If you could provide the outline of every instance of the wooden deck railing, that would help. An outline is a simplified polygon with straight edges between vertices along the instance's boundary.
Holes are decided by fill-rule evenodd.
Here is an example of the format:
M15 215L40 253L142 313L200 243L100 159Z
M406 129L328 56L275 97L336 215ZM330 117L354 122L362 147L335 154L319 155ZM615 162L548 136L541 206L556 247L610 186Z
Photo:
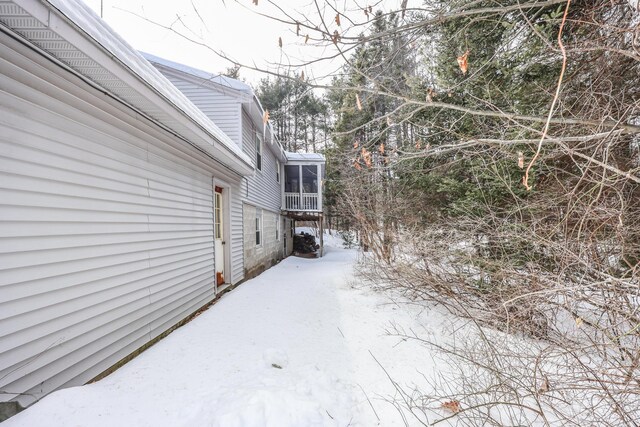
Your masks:
M284 196L284 205L283 209L289 211L321 211L321 207L319 205L319 198L318 193L293 193L285 192Z

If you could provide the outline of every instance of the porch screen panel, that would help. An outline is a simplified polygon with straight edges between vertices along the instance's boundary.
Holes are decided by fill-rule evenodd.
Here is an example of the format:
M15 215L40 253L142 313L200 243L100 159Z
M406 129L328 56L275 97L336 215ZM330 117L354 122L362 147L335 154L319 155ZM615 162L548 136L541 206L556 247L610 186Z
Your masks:
M303 193L318 193L318 186L317 165L302 165L303 185Z
M295 193L299 192L300 179L299 172L299 165L285 165L285 192Z

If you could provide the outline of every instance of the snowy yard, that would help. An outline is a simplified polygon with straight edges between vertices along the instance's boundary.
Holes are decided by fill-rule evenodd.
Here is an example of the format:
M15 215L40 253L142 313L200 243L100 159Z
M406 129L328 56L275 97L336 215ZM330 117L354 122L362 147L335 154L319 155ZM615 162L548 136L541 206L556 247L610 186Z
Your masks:
M384 370L397 382L410 389L415 384L425 387L425 377L432 376L437 365L428 350L414 342L406 341L387 334L391 324L414 328L433 338L446 340L444 315L395 304L384 296L358 285L352 272L357 252L340 248L339 241L330 239L325 258L312 260L291 257L222 297L218 303L111 375L97 383L58 391L6 422L6 426L270 426L329 426L414 425L418 422L405 412L404 417L391 402L397 393Z

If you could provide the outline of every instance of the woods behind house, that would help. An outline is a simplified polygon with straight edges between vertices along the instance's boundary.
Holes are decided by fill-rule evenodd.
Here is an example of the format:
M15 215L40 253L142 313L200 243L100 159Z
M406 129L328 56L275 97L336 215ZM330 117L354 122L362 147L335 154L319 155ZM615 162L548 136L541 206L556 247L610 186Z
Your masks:
M460 372L447 379L458 386L436 393L407 390L403 404L412 408L417 417L430 405L446 400L461 403L459 417L471 424L491 424L636 425L640 420L640 332L638 266L640 258L640 128L639 5L630 1L429 1L408 7L406 0L390 14L366 7L359 11L367 25L348 19L339 9L331 22L326 12L297 23L300 39L331 47L347 62L328 86L300 78L262 85L283 140L295 135L306 147L317 145L318 129L333 131L324 147L328 160L325 202L328 215L342 228L356 230L367 254L360 273L381 286L399 290L414 301L443 304L453 313L473 320L478 327L478 339L440 350L461 362ZM397 333L433 345L423 333ZM324 89L324 101L308 91L315 86ZM276 95L281 85L293 85L286 96ZM511 337L528 337L527 345L514 344ZM316 121L317 111L326 111L330 118Z

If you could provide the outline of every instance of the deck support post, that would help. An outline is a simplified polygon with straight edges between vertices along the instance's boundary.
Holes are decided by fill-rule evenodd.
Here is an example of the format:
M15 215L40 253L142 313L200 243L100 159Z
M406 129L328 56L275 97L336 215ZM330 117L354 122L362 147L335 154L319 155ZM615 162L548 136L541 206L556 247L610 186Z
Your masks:
M319 222L320 242L320 257L323 257L323 248L324 250L323 243L323 238L324 234L323 225L323 216L324 215L320 214L319 218Z

